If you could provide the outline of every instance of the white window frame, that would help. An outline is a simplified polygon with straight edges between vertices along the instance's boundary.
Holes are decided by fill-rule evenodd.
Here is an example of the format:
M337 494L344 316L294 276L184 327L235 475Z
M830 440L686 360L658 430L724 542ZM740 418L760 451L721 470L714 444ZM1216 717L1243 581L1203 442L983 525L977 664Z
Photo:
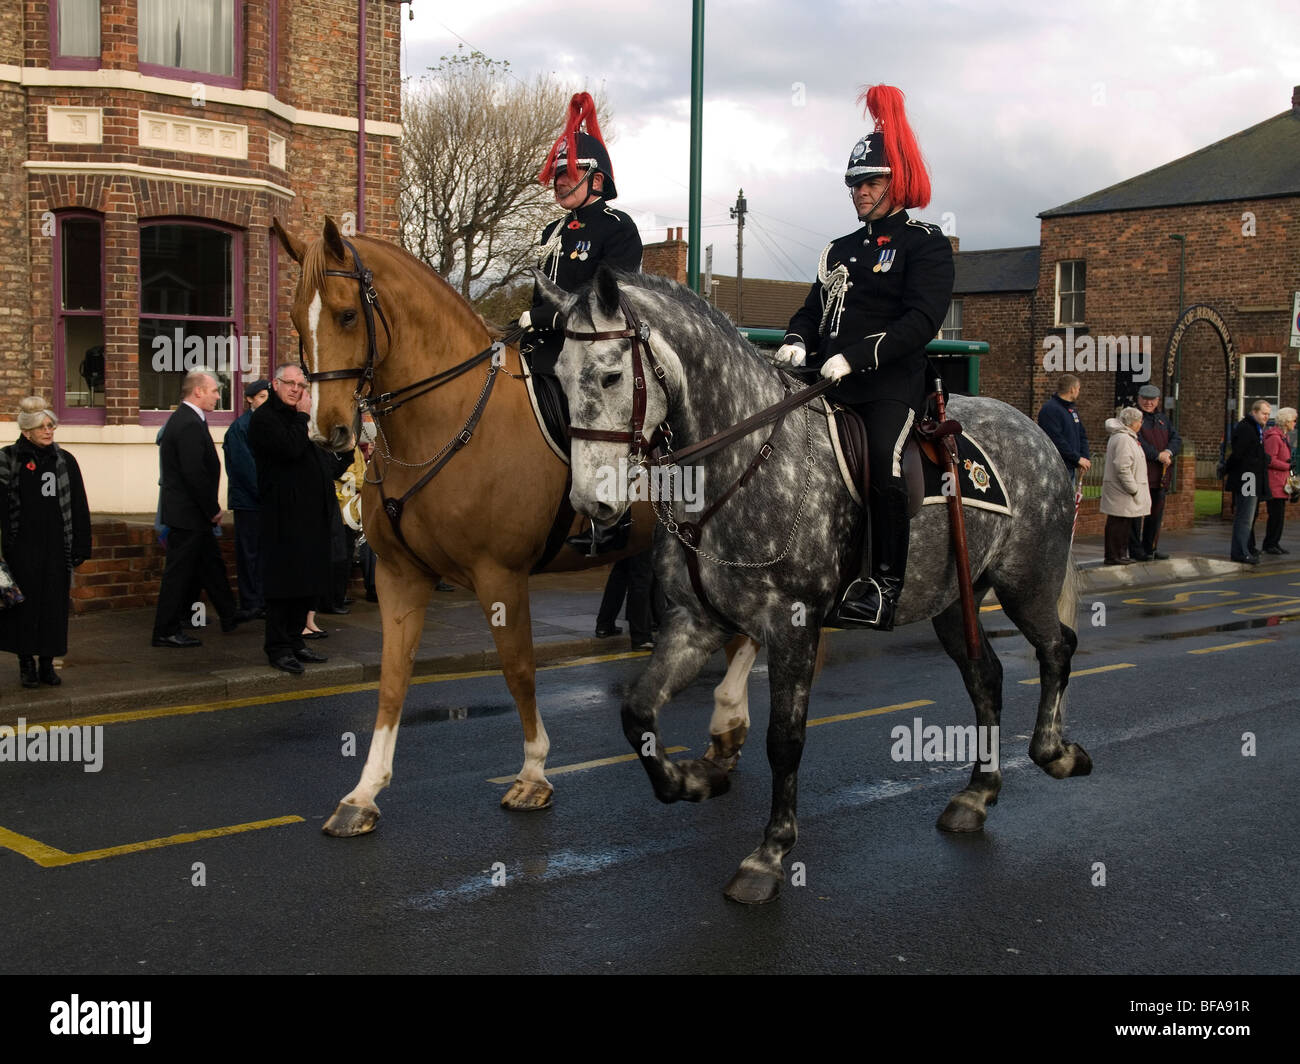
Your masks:
M1055 325L1059 327L1083 325L1086 312L1086 260L1080 259L1060 260L1056 265ZM1072 315L1073 320L1066 320L1062 313L1063 298L1075 298L1084 306L1083 315ZM1069 281L1071 288L1063 289L1063 276L1066 267L1071 267ZM1077 276L1081 269L1083 273L1083 284L1079 287L1073 287L1077 280Z
M1271 352L1252 352L1239 355L1239 366L1237 396L1238 410L1242 417L1249 413L1249 404L1258 399L1266 399L1275 413L1280 404L1281 368L1281 355ZM1249 359L1272 359L1272 372L1248 372L1247 367ZM1271 392L1262 392L1254 387L1247 389L1248 381L1268 381Z
M961 340L963 311L961 298L951 299L949 307L940 328L938 339L945 340Z

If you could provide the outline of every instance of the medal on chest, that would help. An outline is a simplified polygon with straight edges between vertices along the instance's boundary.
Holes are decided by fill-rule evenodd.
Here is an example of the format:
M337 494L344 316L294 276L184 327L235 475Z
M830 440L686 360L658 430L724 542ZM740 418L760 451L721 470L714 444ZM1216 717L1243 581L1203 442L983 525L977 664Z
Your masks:
M569 258L582 261L587 260L591 247L591 241L585 240L576 242L574 249L570 253Z
M873 272L881 273L885 273L889 272L893 264L896 253L896 249L886 247L880 249L878 259L872 268Z

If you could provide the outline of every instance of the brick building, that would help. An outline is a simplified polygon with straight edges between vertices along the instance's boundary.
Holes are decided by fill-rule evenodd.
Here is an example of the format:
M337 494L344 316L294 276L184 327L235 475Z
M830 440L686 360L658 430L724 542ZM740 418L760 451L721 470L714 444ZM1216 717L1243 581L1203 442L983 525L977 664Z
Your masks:
M46 396L62 420L57 440L78 456L95 513L151 513L156 505L156 432L175 403L182 370L197 359L216 371L224 387L221 407L212 420L217 439L242 406L242 385L297 354L288 314L294 270L267 231L273 215L299 233L316 232L326 213L375 236L396 238L400 127L400 4L391 0L53 0L8 0L0 11L0 150L8 164L0 181L0 236L6 249L0 272L0 440L14 440L17 403L27 393Z

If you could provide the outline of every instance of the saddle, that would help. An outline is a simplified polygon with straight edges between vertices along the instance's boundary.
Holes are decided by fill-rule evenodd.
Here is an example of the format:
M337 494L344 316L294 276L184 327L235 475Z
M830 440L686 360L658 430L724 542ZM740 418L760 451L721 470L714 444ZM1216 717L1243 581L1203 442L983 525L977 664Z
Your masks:
M943 437L960 435L962 430L959 422L951 419L940 421L930 416L927 401L927 415L915 423L902 452L900 464L907 491L909 517L915 517L920 511L926 496L925 475L922 458L939 470L947 469L939 450ZM843 479L853 498L865 509L868 505L870 481L867 438L862 418L852 409L827 402L827 412L834 425L832 439Z

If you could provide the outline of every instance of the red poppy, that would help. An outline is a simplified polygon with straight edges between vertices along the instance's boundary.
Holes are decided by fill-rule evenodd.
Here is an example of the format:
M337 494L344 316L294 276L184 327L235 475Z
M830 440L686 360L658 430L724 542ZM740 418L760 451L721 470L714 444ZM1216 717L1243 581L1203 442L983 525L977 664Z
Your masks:
M881 246L890 242L892 238L888 235L877 237L877 245Z
M567 228L571 230L575 230L583 228L585 224L573 219L567 224Z
M36 467L34 460L29 460L26 464L25 468L29 471L35 471Z

